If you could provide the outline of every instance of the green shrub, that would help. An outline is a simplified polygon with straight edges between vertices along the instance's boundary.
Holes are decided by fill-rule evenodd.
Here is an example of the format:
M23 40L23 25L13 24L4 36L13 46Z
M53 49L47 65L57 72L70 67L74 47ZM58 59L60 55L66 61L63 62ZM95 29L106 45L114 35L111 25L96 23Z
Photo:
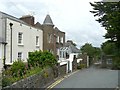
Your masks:
M17 77L18 76L23 76L24 74L25 68L25 64L20 60L16 60L18 61L15 61L11 67L11 71L13 76Z
M43 52L42 56L44 56L44 61L42 57L41 58L41 59L43 62L45 66L53 66L58 63L57 62L57 61L53 54L47 51Z
M33 52L29 52L28 63L28 64L30 68L32 64L33 67L38 66L43 67L41 68L48 66L52 66L56 64L57 62L57 61L52 53L51 53L47 51L41 52L43 51L37 51Z
M118 56L117 56L113 58L113 65L112 69L116 69L120 70L120 57Z
M77 65L77 69L81 69L81 68L80 64L78 67Z
M4 77L2 80L2 87L6 87L5 86L11 85L11 82L9 78Z
M86 68L86 65L84 64L80 64L77 66L77 70L78 69Z

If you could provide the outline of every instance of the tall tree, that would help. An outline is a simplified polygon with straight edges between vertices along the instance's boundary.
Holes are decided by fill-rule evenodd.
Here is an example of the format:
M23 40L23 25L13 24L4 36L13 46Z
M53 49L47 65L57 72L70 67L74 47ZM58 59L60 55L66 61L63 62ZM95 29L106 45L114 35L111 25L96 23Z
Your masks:
M91 44L87 43L81 47L81 48L82 53L87 53L88 55L89 56L93 58L95 50L93 46Z
M93 11L89 11L95 15L93 16L98 16L98 19L95 21L99 21L97 22L101 23L102 26L105 27L106 31L107 29L107 32L105 36L106 39L110 39L111 42L114 42L118 49L118 56L120 53L120 2L93 2L95 3L90 3L92 7L93 5Z
M104 43L101 45L101 47L103 51L106 55L115 55L117 50L117 49L114 43L108 41Z
M87 55L89 56L91 63L94 57L94 60L99 60L101 52L101 49L97 47L93 47L92 44L86 43L86 44L82 46L80 50L81 50L82 53L87 53Z

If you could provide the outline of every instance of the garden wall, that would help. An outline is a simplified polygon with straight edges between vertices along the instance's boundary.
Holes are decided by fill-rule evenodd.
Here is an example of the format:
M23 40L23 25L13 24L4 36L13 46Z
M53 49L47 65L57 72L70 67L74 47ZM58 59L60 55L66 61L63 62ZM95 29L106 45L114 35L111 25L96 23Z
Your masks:
M10 86L8 86L2 89L13 88L42 88L47 85L47 84L51 82L56 78L62 76L66 74L66 65L62 65L64 66L60 66L53 68L55 69L49 68L47 69L42 71L41 73L31 76L27 78L21 80L15 83Z
M59 76L61 76L65 75L67 71L66 72L67 67L67 64L66 64L59 66L58 72Z
M72 68L73 72L75 70L77 70L77 59L75 55L74 56L72 64Z

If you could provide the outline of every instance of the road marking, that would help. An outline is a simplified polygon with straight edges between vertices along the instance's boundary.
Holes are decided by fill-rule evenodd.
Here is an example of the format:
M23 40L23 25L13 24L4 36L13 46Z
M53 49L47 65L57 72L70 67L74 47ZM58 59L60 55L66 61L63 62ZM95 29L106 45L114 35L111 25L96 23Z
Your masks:
M62 78L58 80L49 86L48 86L46 90L49 90L56 86L58 84L66 78Z
M66 78L67 78L72 75L78 72L79 70L76 71L71 73L67 75L66 75L63 77L59 79L49 86L48 86L46 90L49 90L56 86L58 84Z

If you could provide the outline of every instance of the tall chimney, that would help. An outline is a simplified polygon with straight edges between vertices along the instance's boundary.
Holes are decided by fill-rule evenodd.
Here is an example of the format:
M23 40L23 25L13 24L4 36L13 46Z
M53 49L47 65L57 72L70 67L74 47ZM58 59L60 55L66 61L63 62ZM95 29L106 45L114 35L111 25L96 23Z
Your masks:
M34 26L34 17L30 15L27 15L23 16L19 19L25 22L30 25Z

